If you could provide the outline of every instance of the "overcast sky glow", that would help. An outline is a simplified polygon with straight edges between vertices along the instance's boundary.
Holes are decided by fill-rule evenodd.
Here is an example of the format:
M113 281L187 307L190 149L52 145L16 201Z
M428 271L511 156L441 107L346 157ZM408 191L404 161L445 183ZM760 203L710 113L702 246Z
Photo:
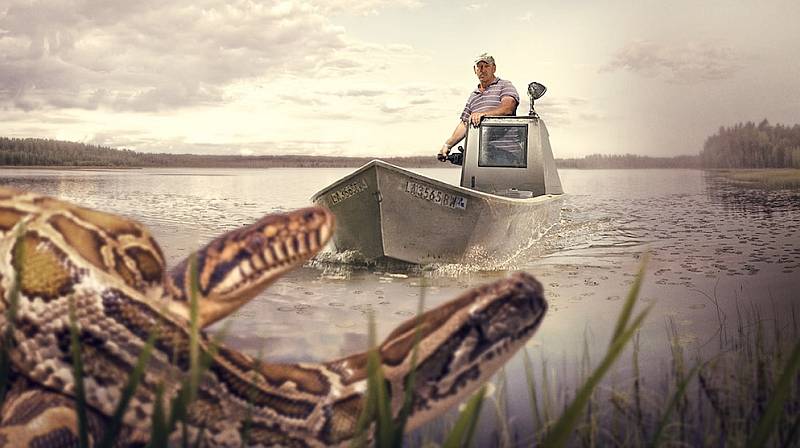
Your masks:
M294 154L376 156L434 155L455 126L467 96L477 82L471 68L474 57L485 50L496 57L499 76L513 81L523 98L518 114L529 110L524 88L535 79L549 87L536 109L548 124L556 157L632 153L655 156L697 153L719 126L748 120L800 124L800 2L793 0L662 1L554 2L515 1L339 0L274 1L244 0L0 0L0 136L53 138L143 151L209 154Z

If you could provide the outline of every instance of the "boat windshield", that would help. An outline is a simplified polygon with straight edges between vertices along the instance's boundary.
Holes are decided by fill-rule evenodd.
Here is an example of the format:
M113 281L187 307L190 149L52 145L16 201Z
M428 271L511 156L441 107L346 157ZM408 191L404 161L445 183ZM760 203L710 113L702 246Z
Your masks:
M524 124L485 124L481 124L478 165L482 167L502 167L527 168L527 135L528 127Z

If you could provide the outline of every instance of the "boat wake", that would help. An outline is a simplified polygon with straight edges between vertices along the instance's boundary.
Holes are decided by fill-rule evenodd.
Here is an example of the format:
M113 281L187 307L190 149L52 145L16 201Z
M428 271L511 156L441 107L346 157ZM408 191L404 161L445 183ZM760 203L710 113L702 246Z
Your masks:
M517 250L499 257L482 246L472 246L459 262L438 262L422 264L415 264L389 258L369 259L356 250L345 250L339 251L329 248L322 251L305 266L322 271L322 277L330 279L348 279L354 271L386 272L414 276L455 277L475 272L488 272L518 270L528 262L546 254L550 245L545 243L558 227L557 223L531 234L528 239L522 242Z

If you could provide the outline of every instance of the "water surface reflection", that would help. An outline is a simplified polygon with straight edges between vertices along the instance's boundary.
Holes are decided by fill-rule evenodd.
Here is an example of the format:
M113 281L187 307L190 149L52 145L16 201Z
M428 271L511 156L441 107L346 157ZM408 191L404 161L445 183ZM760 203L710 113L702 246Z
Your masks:
M414 267L399 265L367 266L346 255L326 253L304 268L294 271L212 330L226 328L229 345L273 361L315 361L348 355L366 347L367 312L375 311L380 337L414 313L421 298L430 309L481 283L492 281L514 270L528 270L543 282L551 308L528 348L537 364L561 365L559 385L573 381L586 346L594 360L606 348L615 318L645 253L650 257L640 302L654 307L640 334L641 369L658 373L670 355L665 322L674 322L687 348L712 351L721 318L754 307L773 314L785 314L795 303L800 280L800 198L797 191L742 188L692 170L562 170L561 175L566 195L560 223L514 260L480 265L437 265ZM310 195L347 173L346 169L191 170L147 169L88 171L0 170L0 184L32 190L137 219L150 227L172 265L215 236L251 222L266 213L307 206ZM507 365L510 412L522 421L530 421L525 378L519 356ZM450 168L419 171L452 183L458 183L459 172ZM624 377L631 367L626 360L618 366L618 375Z

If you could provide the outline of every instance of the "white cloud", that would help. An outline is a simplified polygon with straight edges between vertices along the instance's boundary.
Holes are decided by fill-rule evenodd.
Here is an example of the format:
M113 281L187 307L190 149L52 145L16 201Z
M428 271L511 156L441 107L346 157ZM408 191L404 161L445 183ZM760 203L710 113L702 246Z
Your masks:
M175 0L0 0L0 135L90 141L138 150L235 154L239 151L276 154L282 151L355 155L416 154L435 150L450 133L476 80L470 69L472 57L488 50L501 62L499 76L515 81L522 98L519 113L528 112L523 80L540 79L553 89L535 105L550 127L554 148L565 152L597 151L689 151L702 147L703 140L721 124L766 117L772 122L792 122L796 117L798 64L789 56L798 53L798 27L792 27L798 2L781 0L755 6L745 2L700 18L694 3L632 5L626 2L563 4L532 8L530 2L510 1L497 8L483 0L449 4L409 0ZM464 39L464 31L485 28L488 13L504 30L484 35L477 44ZM670 101L672 93L663 83L681 83L693 106ZM659 126L652 126L652 116L641 111L658 112ZM630 42L631 35L649 39ZM758 63L745 66L757 54Z
M586 98L572 97L548 97L547 96L535 101L535 109L537 113L544 117L547 123L562 126L575 124L579 122L596 121L602 118L604 114L593 109L596 109ZM518 110L518 114L525 114L529 113L530 103L526 94L521 100Z
M240 142L234 140L216 143L198 142L183 137L163 138L153 138L141 135L131 134L127 129L114 132L89 135L82 139L70 138L87 144L120 148L133 148L137 151L151 153L161 153L166 152L177 153L214 155L225 154L252 155L289 154L296 155L313 154L322 155L337 152L346 151L351 142L346 139L289 139ZM126 134L128 137L119 137Z
M701 43L691 42L681 46L669 46L646 40L636 40L629 43L616 52L612 60L602 68L600 72L610 72L618 70L624 70L640 74L645 77L662 78L669 82L691 84L707 81L731 78L744 66L743 56L737 51L730 47L716 45L709 43Z
M481 10L487 7L489 5L486 3L473 3L465 6L465 9L470 12L476 12Z
M419 0L312 0L314 7L327 14L344 13L363 15L372 15L379 14L381 10L392 7L396 7L406 9L416 9L422 7L424 3Z
M56 0L44 2L14 1L0 18L0 104L27 110L48 107L69 107L91 109L101 106L134 111L166 110L184 106L219 103L223 100L223 88L237 80L255 78L273 79L280 76L324 70L341 71L359 70L367 65L364 60L356 57L341 28L333 25L313 6L302 2L201 0L182 5L152 1L130 2L126 0L102 1Z

